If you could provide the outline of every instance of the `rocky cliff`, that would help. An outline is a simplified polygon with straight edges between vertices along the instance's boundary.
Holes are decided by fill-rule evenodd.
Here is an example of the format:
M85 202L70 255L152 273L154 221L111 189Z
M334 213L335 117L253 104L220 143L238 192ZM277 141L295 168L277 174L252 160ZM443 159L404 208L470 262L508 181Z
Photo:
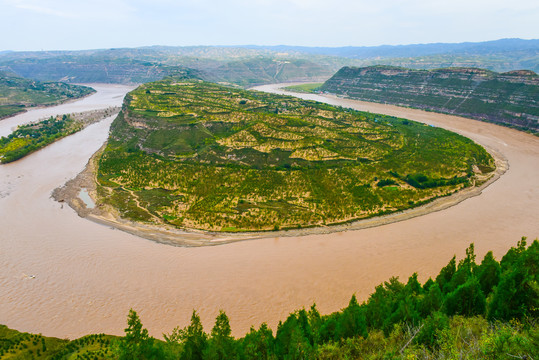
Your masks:
M374 66L361 68L343 67L321 87L322 91L333 93L362 100L393 104L458 115L491 122L539 133L539 76L532 71L522 70L499 73L477 68L447 68L431 70L417 70L387 66Z

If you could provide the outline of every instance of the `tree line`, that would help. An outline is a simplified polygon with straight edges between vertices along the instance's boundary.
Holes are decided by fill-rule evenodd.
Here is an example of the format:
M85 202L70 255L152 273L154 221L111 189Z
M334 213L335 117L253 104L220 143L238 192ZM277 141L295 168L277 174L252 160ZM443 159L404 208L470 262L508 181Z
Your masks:
M489 359L508 358L534 359L539 353L539 328L537 321L539 310L539 243L536 239L528 247L524 237L498 261L489 251L478 265L472 243L466 251L466 257L457 262L455 255L434 279L429 279L421 285L415 272L405 283L394 277L379 285L366 301L360 304L354 294L346 308L328 315L321 315L314 304L309 308L292 312L284 322L280 322L275 333L264 323L257 329L253 327L243 338L232 337L228 318L224 311L220 312L210 333L204 331L199 315L194 310L188 327L174 329L170 334L164 334L165 342L151 337L134 310L130 311L124 337L118 342L115 354L121 359L340 359L364 358L375 359L410 358L484 358Z

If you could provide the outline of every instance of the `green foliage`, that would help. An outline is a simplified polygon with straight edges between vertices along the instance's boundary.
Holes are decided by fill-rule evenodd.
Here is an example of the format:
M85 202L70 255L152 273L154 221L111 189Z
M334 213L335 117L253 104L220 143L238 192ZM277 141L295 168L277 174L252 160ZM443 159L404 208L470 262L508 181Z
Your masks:
M0 119L16 115L18 113L20 113L26 111L24 105L0 105Z
M338 319L338 322L335 330L334 339L338 340L345 339L360 335L366 337L367 335L367 326L364 311L357 302L355 295L353 295L347 308L344 309Z
M80 358L95 359L116 359L117 357L114 352L116 338L112 336L101 334L88 335L72 341L33 334L18 332L0 324L0 359L44 359L63 360Z
M268 327L266 323L263 323L258 330L251 328L249 333L242 339L239 340L239 346L241 353L241 358L248 360L265 360L274 359L274 347L273 345L275 340L273 336L272 330Z
M183 329L175 328L171 334L164 336L168 344L170 344L176 349L182 360L199 360L204 359L204 354L207 350L208 342L208 335L204 332L199 315L193 310L190 325ZM224 313L220 313L218 319L219 325L216 325L214 333L218 340L213 339L213 348L208 355L215 356L219 356L222 349L217 345L229 345L231 340L226 334L230 335L230 328L228 324L228 319Z
M442 333L445 330L449 327L449 318L445 313L435 311L423 321L422 327L414 341L416 344L420 344L425 346L431 349L437 348L438 343Z
M59 139L74 133L82 129L83 127L82 123L73 119L66 114L61 117L50 117L49 119L34 123L19 126L15 131L6 137L0 137L0 163L7 163L15 161L29 154L42 148Z
M424 317L441 309L442 308L444 296L442 292L438 283L434 283L429 287L427 291L422 298L420 303L419 310L422 316Z
M391 179L383 179L377 182L376 186L381 187L394 185L398 185L398 184L395 180Z
M279 323L275 339L274 351L277 358L296 359L303 359L312 358L314 354L314 341L311 327L309 323L307 314L305 310L301 310L289 315L289 316L284 323Z
M449 292L451 288L450 287L450 283L456 271L456 256L454 256L447 265L443 268L442 269L439 274L436 278L436 282L442 290L445 293Z
M476 270L476 275L481 285L483 293L487 296L492 292L494 288L499 282L501 274L501 266L494 258L493 254L490 250L485 256L481 263Z
M446 292L450 292L456 290L460 286L464 284L471 279L474 275L475 270L477 266L475 262L474 244L471 244L469 248L466 251L466 257L460 261L456 270L452 276L450 281L445 285Z
M142 327L140 319L135 311L131 309L128 316L128 326L125 330L125 335L118 343L117 353L118 359L123 360L164 359L165 353L161 343L148 335L148 331Z
M514 318L522 318L527 316L535 318L539 316L539 244L536 239L526 250L526 238L522 238L517 247L511 249L502 260L501 265L503 271L494 291L493 296L488 308L488 315L490 319L507 320Z
M204 351L204 359L213 360L218 360L233 359L237 357L236 350L236 344L234 339L231 335L231 329L228 318L224 312L222 310L217 317L205 350Z
M97 179L103 195L101 200L119 211L121 215L134 220L215 231L258 231L335 224L371 217L416 206L471 185L475 180L474 167L486 169L493 166L493 160L485 150L470 140L450 132L409 121L405 126L402 119L350 110L296 98L235 89L201 81L170 78L162 81L143 85L127 95L124 108L112 125L109 142L100 159Z
M302 93L308 93L317 92L323 83L307 83L305 84L295 85L286 87L283 89L290 91Z
M448 294L445 299L446 313L449 315L461 315L470 316L484 314L486 306L486 301L479 282L475 277L472 277L463 284L460 285L453 291Z

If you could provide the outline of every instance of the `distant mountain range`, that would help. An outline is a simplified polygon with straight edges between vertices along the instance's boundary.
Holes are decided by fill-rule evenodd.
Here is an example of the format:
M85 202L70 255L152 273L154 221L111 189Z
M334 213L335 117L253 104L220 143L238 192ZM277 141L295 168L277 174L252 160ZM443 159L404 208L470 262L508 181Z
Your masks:
M451 44L444 43L409 45L365 47L334 47L268 46L196 46L182 47L160 46L76 51L0 52L0 70L8 70L22 76L43 81L62 81L84 83L98 82L121 83L140 83L157 80L180 69L190 68L198 71L204 80L230 83L242 86L274 82L297 81L308 81L326 79L344 66L392 65L420 69L431 69L445 67L477 67L499 72L524 69L539 72L539 40L504 39L494 41Z
M198 78L214 82L222 82L244 86L266 83L297 81L326 80L338 69L324 64L298 58L282 58L265 56L243 55L240 48L240 55L236 56L230 52L213 52L207 57L195 57L180 55L184 49L179 48L179 54L155 49L119 49L72 52L16 53L0 56L0 70L9 71L25 77L43 81L60 81L76 83L143 83L159 80L166 76L182 71L196 72ZM201 54L208 54L201 47Z
M244 46L244 48L267 50L278 52L303 53L334 56L361 59L391 58L418 57L443 54L488 55L503 52L528 51L537 53L539 49L539 39L526 40L522 39L502 39L493 41L477 42L451 43L441 43L398 45L367 46L359 47L352 46L342 47L311 47L280 45L281 46Z

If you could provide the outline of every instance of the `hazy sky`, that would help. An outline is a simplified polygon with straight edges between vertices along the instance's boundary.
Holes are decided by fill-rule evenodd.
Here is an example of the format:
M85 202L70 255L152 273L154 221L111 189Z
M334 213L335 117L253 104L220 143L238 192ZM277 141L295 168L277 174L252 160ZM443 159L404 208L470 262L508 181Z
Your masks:
M22 50L85 49L155 45L237 45L242 44L275 45L279 44L313 46L360 46L441 42L481 41L512 37L539 38L539 0L188 0L0 0L0 50Z

